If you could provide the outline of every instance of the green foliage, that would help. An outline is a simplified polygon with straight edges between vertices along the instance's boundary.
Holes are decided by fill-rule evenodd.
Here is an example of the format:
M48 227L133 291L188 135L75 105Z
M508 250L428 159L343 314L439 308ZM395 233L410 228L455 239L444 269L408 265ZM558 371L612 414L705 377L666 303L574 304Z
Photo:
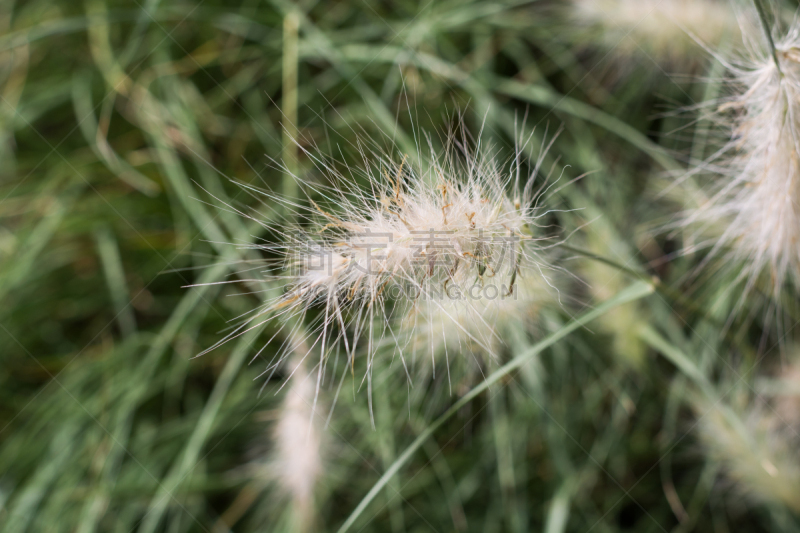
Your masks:
M728 489L726 459L702 453L694 428L711 404L733 435L742 411L735 399L752 386L757 368L778 361L778 342L758 291L737 315L732 275L694 275L702 257L679 255L683 235L657 231L683 206L675 192L663 195L665 175L685 168L684 153L700 159L712 149L708 124L681 113L663 113L713 97L719 85L695 82L705 74L720 76L711 62L693 61L691 76L670 76L643 58L637 68L619 68L606 50L590 49L570 29L561 1L221 1L6 1L0 8L0 415L0 527L1 531L160 532L291 531L290 507L268 474L272 432L285 390L286 368L264 374L286 339L279 323L270 322L196 359L279 287L258 278L262 255L251 246L275 238L265 227L278 208L239 185L291 192L280 158L305 181L326 179L300 147L341 167L360 164L356 146L416 157L428 131L435 146L462 114L467 128L508 158L521 137L530 156L562 126L544 166L567 167L561 182L592 173L549 198L568 233L581 227L557 260L573 274L560 306L542 312L537 327L516 332L502 360L485 363L479 374L438 369L433 377L409 382L398 360L376 357L372 414L362 380L367 363L359 359L342 386L328 427L313 527L320 531L796 531L800 524L792 506L766 496L751 501ZM285 72L285 17L297 17L297 85ZM332 405L339 378L322 385L322 404ZM282 128L282 114L297 117L297 131ZM255 222L225 206L260 214Z

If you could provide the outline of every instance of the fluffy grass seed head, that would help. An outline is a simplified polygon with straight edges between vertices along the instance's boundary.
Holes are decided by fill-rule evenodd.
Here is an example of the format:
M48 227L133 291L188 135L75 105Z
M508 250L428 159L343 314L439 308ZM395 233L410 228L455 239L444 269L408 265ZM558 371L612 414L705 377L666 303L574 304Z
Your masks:
M407 156L394 161L382 156L365 157L365 167L346 176L318 160L318 164L330 175L330 185L303 183L308 196L307 202L293 202L263 191L269 200L283 202L300 222L294 226L270 226L271 233L281 236L282 243L263 246L264 252L278 258L283 267L276 279L285 287L282 295L264 304L232 336L260 322L278 319L297 336L302 326L309 350L319 351L317 392L331 355L341 347L346 353L351 373L357 353L367 352L366 378L371 396L371 372L377 345L391 345L405 366L412 336L402 320L421 306L426 308L427 331L448 327L454 335L489 344L495 332L473 330L478 322L473 312L454 311L448 294L470 295L478 287L509 297L515 294L526 277L537 276L546 283L555 268L547 263L541 251L554 244L554 213L539 204L555 182L546 177L539 179L541 159L526 173L521 154L504 166L479 146L474 152L451 138L446 149L422 163L412 163ZM449 325L430 316L431 306L451 315ZM355 174L369 183L367 188L355 184Z
M314 514L314 492L322 470L322 459L321 446L322 436L320 414L315 402L315 378L309 374L301 360L293 358L288 366L291 373L289 386L275 426L273 438L275 448L270 470L281 490L291 501L291 518L294 523L295 531L310 531Z
M712 256L718 251L727 250L735 263L744 265L742 277L747 280L748 291L762 274L768 273L776 296L788 277L796 278L800 270L800 114L800 27L797 23L786 35L775 42L778 67L765 43L753 36L750 40L761 45L751 45L749 57L729 66L736 88L735 93L720 109L725 112L732 135L728 143L707 162L696 169L697 173L709 171L717 176L714 188L707 199L686 219L703 233L711 235Z
M464 356L464 364L478 370L492 362L498 362L502 351L510 345L511 337L516 334L524 335L532 329L542 308L557 302L558 295L550 272L543 276L532 264L518 266L514 289L509 291L508 278L486 270L479 276L475 276L466 294L462 294L457 290L443 291L442 297L435 300L418 302L402 324L409 332L410 342L409 346L413 361L428 361L433 364L442 357L448 365L455 357Z
M796 512L800 510L800 461L796 452L800 444L800 429L797 418L785 419L777 407L781 399L777 397L768 402L747 398L751 405L744 407L735 407L706 400L694 402L698 419L697 430L706 455L723 466L727 480L735 492L753 502L784 505Z
M646 53L661 63L676 64L686 64L695 63L701 57L697 40L706 45L717 45L727 38L739 38L740 31L736 16L729 3L723 0L572 0L572 16L581 28L594 28L598 41L624 55L638 55Z

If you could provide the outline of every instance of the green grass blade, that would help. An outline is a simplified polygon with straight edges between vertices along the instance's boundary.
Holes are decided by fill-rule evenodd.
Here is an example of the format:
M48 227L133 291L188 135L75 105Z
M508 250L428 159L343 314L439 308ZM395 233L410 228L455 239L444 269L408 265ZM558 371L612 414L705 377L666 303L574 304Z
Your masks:
M250 349L262 328L256 328L241 337L215 385L211 395L205 406L196 426L186 445L179 461L175 463L161 486L159 491L153 499L140 531L144 533L151 533L155 531L168 505L170 499L175 498L174 493L188 476L197 463L199 455L213 427L223 401L246 359L247 355L251 353Z
M127 337L135 333L137 329L135 317L130 302L129 294L118 244L111 230L106 226L96 231L95 237L104 273L118 323L123 336Z
M512 371L520 367L529 359L591 321L617 306L643 298L651 294L654 290L653 286L644 282L636 282L599 306L577 318L559 330L538 343L525 352L517 356L486 378L482 383L475 387L454 404L414 440L377 482L350 515L338 531L342 533L348 531L374 498L386 485L389 481L435 431L464 406Z
M650 326L645 326L640 329L639 334L640 338L653 348L662 354L680 370L684 374L703 389L707 389L710 385L702 371L697 366L694 362L679 349L670 343Z

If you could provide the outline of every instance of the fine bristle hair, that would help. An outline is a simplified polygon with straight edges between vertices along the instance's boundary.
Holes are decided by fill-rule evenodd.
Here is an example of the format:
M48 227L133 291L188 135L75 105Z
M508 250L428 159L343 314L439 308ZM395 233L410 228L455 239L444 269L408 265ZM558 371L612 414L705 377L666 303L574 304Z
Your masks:
M410 351L415 362L435 364L436 360L444 358L446 365L455 357L465 357L464 363L478 371L500 361L501 352L509 348L509 333L530 330L536 322L539 311L545 306L557 303L558 293L553 287L555 283L549 283L539 272L530 272L527 268L518 272L513 291L509 292L507 280L486 273L478 278L468 294L445 292L437 301L420 301L402 323L408 334Z
M272 261L263 276L283 288L282 294L267 301L217 345L269 321L276 320L283 338L299 335L319 356L310 372L316 372L317 395L329 363L341 352L347 359L339 378L354 370L356 358L363 355L366 362L364 379L370 399L372 392L371 373L377 346L390 344L406 370L410 336L405 318L423 308L418 317L430 317L432 307L447 314L453 294L469 300L474 293L492 292L490 298L516 299L521 284L545 286L558 293L550 278L559 269L548 262L545 251L560 242L556 209L548 209L542 203L554 194L560 175L554 177L556 161L545 173L542 168L549 145L542 139L539 159L528 164L520 146L512 159L502 163L495 152L463 133L446 136L443 149L436 151L430 138L426 140L428 156L402 154L395 156L357 146L364 163L360 169L347 168L344 173L312 151L306 151L328 182L298 181L307 198L298 201L248 186L243 186L266 204L278 201L297 223L270 222L264 224L276 242L257 246ZM454 312L449 323L449 333L482 345L490 352L493 332L471 331L476 322ZM285 345L264 373L272 373L289 352Z
M800 119L798 115L800 96L800 28L796 22L791 29L775 41L775 55L771 52L766 39L758 35L748 35L750 53L744 58L726 63L733 79L734 94L718 107L717 117L731 133L729 141L713 156L693 169L689 175L710 174L715 176L712 190L686 218L684 222L694 228L693 239L711 248L710 258L723 254L742 269L739 279L745 282L745 294L750 292L760 278L766 276L766 292L777 298L787 280L796 279L800 269L800 167L799 149Z

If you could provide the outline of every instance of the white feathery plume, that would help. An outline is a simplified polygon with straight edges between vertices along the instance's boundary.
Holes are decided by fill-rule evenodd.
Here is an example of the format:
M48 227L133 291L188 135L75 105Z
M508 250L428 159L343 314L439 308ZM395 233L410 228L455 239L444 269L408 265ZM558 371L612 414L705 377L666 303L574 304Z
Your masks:
M315 398L315 379L307 372L304 362L298 357L294 357L289 365L290 381L274 432L275 449L271 470L280 488L291 500L294 531L310 531L314 514L314 492L322 470L321 437L319 414L314 412Z
M617 52L624 54L640 53L644 50L658 60L674 63L696 61L698 48L695 38L706 45L718 45L728 36L738 38L740 31L736 16L729 2L721 0L572 0L573 19L582 27L595 26L602 31L602 40L606 45L614 47Z
M718 462L723 466L726 477L737 493L755 502L785 505L796 512L800 510L800 463L797 453L800 437L797 415L797 398L793 399L794 418L784 418L778 408L779 402L792 401L787 396L773 404L766 402L754 403L754 398L746 398L751 405L737 408L708 400L696 401L694 406L698 417L697 428L701 443L708 457Z
M766 272L770 275L773 293L777 295L788 276L796 277L800 269L800 114L800 26L796 25L782 38L775 42L775 56L764 46L751 46L750 58L728 65L738 90L720 109L732 114L732 136L729 142L695 173L710 171L718 175L716 187L707 200L688 216L686 222L699 228L699 232L713 235L711 258L720 250L726 250L737 264L745 264L741 277L747 280L746 294L760 275Z
M508 292L507 281L486 272L475 281L468 294L461 294L455 291L445 292L441 298L433 302L427 301L419 302L405 320L403 324L409 332L411 353L427 355L427 359L433 363L437 357L443 355L448 363L453 356L470 354L479 369L486 363L498 360L500 352L509 343L509 334L515 326L521 331L529 331L539 312L543 307L557 300L557 293L538 271L528 272L526 268L520 267L513 292Z
M328 362L337 358L327 357L343 346L349 364L342 368L342 379L348 367L352 373L360 341L366 342L368 396L371 402L373 360L378 344L391 344L407 369L404 350L408 345L407 336L401 340L403 319L421 303L447 311L447 292L466 295L489 279L505 297L513 296L521 279L534 275L550 285L548 274L558 269L546 263L541 251L555 244L554 211L539 205L545 193L553 194L549 173L539 177L543 157L551 145L542 145L541 156L529 173L523 174L524 163L520 154L508 164L501 164L478 144L472 152L469 141L450 138L444 151L424 159L417 154L417 164L404 157L397 161L363 151L364 168L343 175L331 165L306 152L329 177L331 185L301 183L308 196L307 202L296 202L245 185L247 190L272 202L281 202L299 223L285 228L273 223L265 225L282 243L256 246L280 265L267 274L284 286L284 293L261 306L238 328L212 348L264 323L276 319L291 330L286 337L301 336L310 350L318 350L316 391L318 395ZM469 332L474 323L454 314L453 331L479 343L489 340L490 334ZM290 351L285 346L265 372L272 372ZM368 191L358 185L354 176L368 181ZM306 317L311 319L302 335L298 332Z

